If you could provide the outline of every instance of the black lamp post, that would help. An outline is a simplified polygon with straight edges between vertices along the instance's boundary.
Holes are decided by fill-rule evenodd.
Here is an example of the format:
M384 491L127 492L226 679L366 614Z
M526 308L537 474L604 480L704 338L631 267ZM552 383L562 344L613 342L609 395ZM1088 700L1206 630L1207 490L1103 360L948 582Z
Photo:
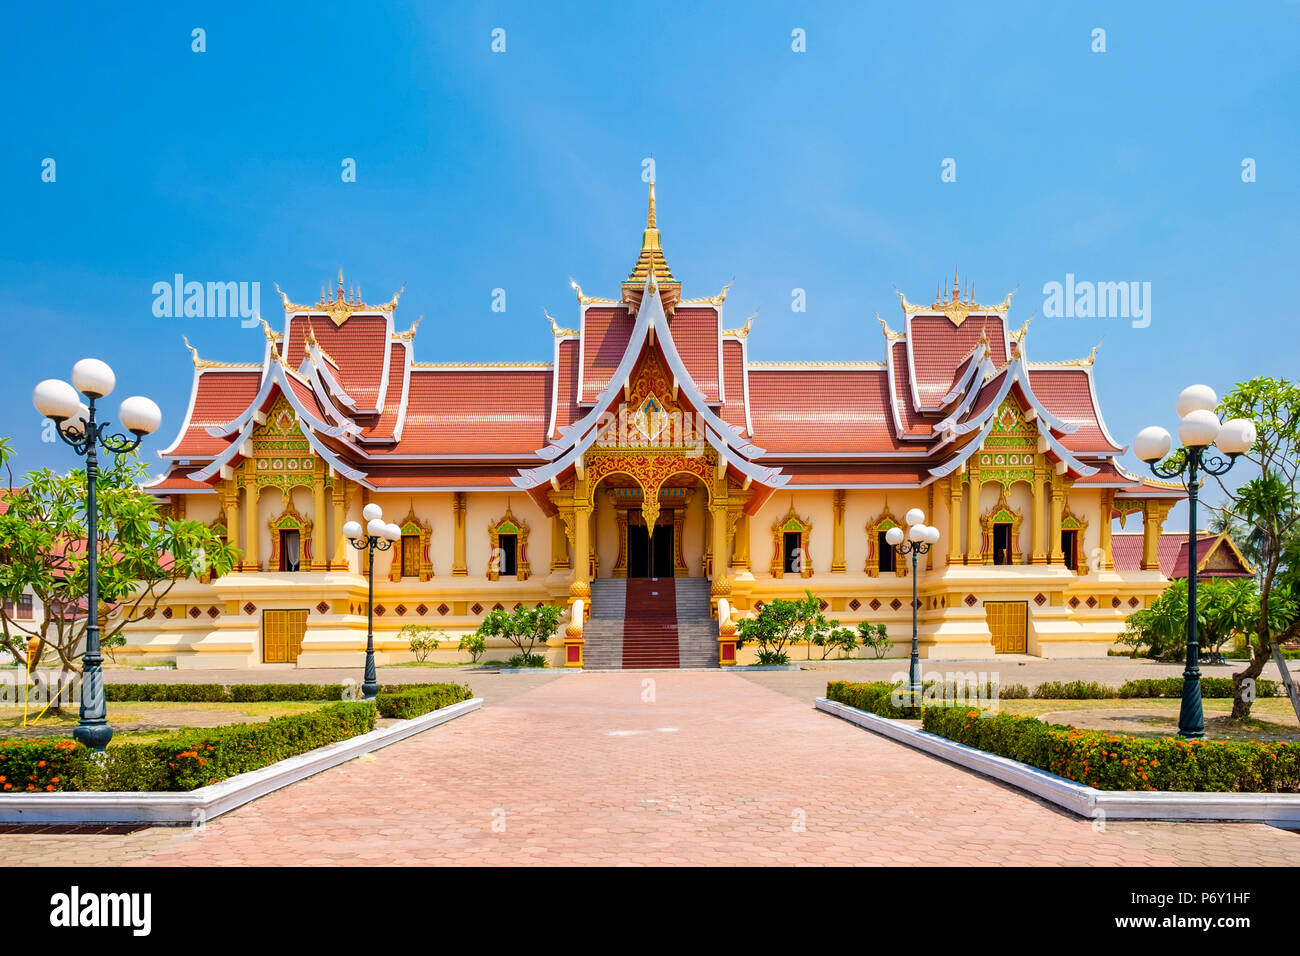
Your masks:
M365 530L357 521L348 521L343 528L344 535L356 550L367 552L368 586L368 614L367 643L362 690L364 699L372 701L379 691L374 656L373 627L374 557L375 553L389 550L401 536L400 528L393 524L383 522L381 506L371 503L363 508L363 517L368 521Z
M1188 533L1187 651L1179 719L1179 735L1186 738L1204 737L1204 721L1200 678L1197 609L1198 520L1197 515L1198 496L1202 473L1217 477L1230 470L1238 456L1252 448L1256 439L1255 423L1245 419L1235 419L1221 423L1215 411L1219 399L1209 386L1195 385L1182 390L1175 407L1181 419L1178 430L1181 447L1172 459L1166 461L1172 442L1169 432L1157 426L1146 427L1135 437L1134 452L1160 478L1184 480L1188 493L1189 514ZM1210 451L1213 444L1222 454Z
M918 621L917 572L919 555L927 553L939 537L939 529L924 524L925 515L921 509L913 508L904 517L910 528L905 537L902 527L891 528L886 534L886 540L900 556L910 555L912 562L912 636L909 672L909 691L913 694L921 694L922 686L918 645Z
M60 438L85 459L87 486L87 562L88 584L86 641L83 664L79 723L73 732L74 738L96 752L104 752L114 732L108 722L103 684L99 620L97 479L99 446L114 454L126 454L138 447L144 436L156 430L161 422L161 413L157 405L147 397L133 396L124 400L118 409L122 426L135 437L108 432L108 422L97 422L95 400L107 397L115 387L115 376L108 364L96 359L82 359L73 367L72 384L56 379L40 381L33 393L33 402L39 413L54 422ZM87 398L87 405L81 402L78 391Z

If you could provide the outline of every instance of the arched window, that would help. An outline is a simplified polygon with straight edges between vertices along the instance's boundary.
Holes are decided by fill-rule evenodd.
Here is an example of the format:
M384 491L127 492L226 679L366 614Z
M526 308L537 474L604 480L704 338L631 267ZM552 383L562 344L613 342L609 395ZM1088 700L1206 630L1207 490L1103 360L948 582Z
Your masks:
M773 577L782 578L786 573L795 574L805 578L812 576L812 565L809 547L811 523L797 514L792 501L789 512L772 525L773 539L773 555L770 570Z
M867 524L867 558L864 570L871 577L892 573L900 577L906 576L907 562L898 560L897 552L886 541L886 532L895 527L902 526L886 505L885 511Z
M271 540L271 555L266 569L272 571L297 572L311 566L311 540L312 522L296 511L291 498L286 497L285 511L268 522Z
M494 581L503 576L514 576L520 581L527 580L530 572L526 549L529 530L528 525L514 517L508 505L506 515L489 526L489 550L488 578Z
M421 581L429 581L433 575L430 553L431 535L431 526L415 516L413 502L407 516L399 524L401 531L401 541L395 546L389 573L390 580L395 582L403 578L417 578Z

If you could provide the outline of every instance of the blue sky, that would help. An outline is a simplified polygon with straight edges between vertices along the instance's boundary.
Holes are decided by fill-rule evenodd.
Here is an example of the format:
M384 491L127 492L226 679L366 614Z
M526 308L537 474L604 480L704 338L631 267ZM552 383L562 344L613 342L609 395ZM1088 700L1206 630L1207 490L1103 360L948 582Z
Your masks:
M3 351L0 390L21 469L71 464L71 453L42 441L29 390L86 354L105 358L117 369L121 394L148 393L165 411L159 445L170 441L183 413L191 375L183 334L207 357L250 361L261 357L262 335L233 319L155 318L151 285L169 278L261 282L263 313L280 320L272 283L309 302L340 266L374 303L406 283L398 325L425 315L416 347L419 360L550 359L544 307L566 324L577 322L569 275L593 294L613 294L633 263L644 218L643 158L654 157L664 250L687 295L711 294L735 277L726 309L736 325L757 308L751 358L883 358L876 312L899 324L895 286L921 302L957 267L986 302L1017 288L1012 321L1036 314L1029 345L1033 359L1077 358L1104 337L1096 374L1110 429L1124 443L1145 423L1175 424L1172 400L1183 385L1201 380L1220 391L1254 374L1296 377L1295 265L1300 247L1297 4L852 4L661 4L318 4L295 11L265 4L106 6L23 5L9 11L0 70L7 110L0 174ZM1043 284L1070 273L1083 280L1151 282L1151 325L1138 330L1126 319L1043 318ZM807 313L790 311L794 287L807 290ZM341 181L343 158L356 159L357 182ZM1243 158L1256 160L1257 182L1242 183ZM191 51L193 28L206 30L206 53ZM506 312L491 311L493 288L506 289ZM941 182L943 159L955 159L957 182ZM44 158L56 160L56 182L41 182ZM793 29L806 31L806 53L791 51ZM1106 53L1091 52L1096 27L1106 30ZM491 51L493 29L505 29L506 52Z

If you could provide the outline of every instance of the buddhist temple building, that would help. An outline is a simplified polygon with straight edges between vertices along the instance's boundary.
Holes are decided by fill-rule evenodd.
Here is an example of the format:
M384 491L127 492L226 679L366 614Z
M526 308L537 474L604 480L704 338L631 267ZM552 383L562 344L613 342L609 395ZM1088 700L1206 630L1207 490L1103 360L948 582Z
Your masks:
M704 297L687 297L664 254L651 184L647 219L632 269L609 299L578 288L572 321L549 321L549 362L481 363L438 361L412 324L398 323L399 296L373 306L340 277L310 306L283 297L283 323L263 324L263 354L248 365L209 361L192 349L193 387L179 432L161 454L166 470L147 487L173 514L211 523L243 554L237 571L178 583L154 615L130 622L119 660L175 659L180 668L292 663L305 667L355 665L366 640L366 558L345 539L342 527L373 502L401 529L401 541L376 557L374 612L379 663L410 659L404 627L424 624L447 635L444 656L493 609L552 603L567 609L549 656L570 667L717 666L752 660L753 649L736 647L736 623L772 599L814 593L842 624L883 623L903 654L911 636L912 568L884 540L909 509L921 507L941 538L918 563L920 654L931 659L987 659L1006 652L1055 657L1105 656L1130 612L1150 602L1166 586L1160 528L1183 488L1129 474L1101 413L1093 372L1096 355L1054 362L1033 357L1028 323L1010 322L1012 296L985 306L954 276L927 306L899 297L895 323L879 319L879 347L844 361L751 362L747 345L755 322L728 319L725 288ZM1112 521L1140 515L1144 532L1117 557Z

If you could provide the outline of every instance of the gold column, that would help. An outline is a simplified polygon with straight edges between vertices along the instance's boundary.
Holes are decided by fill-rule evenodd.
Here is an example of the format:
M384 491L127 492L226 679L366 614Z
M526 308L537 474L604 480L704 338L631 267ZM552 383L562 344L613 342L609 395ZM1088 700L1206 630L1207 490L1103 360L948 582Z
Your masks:
M591 593L590 584L590 521L592 505L587 493L587 482L585 476L575 481L574 498L574 579L570 589L571 599L580 599L584 601L584 607L589 607Z
M558 513L551 518L552 528L551 571L566 570L570 568L567 534L562 516Z
M1104 488L1101 493L1100 510L1100 546L1103 558L1103 570L1113 570L1112 533L1113 490Z
M345 479L335 474L332 479L331 492L331 499L333 514L333 544L330 565L331 570L346 571L349 566L349 547L343 533L343 527L346 522L346 496Z
M453 501L454 521L454 540L452 574L462 576L467 575L466 544L466 526L467 492L455 492Z
M240 548L241 530L239 523L239 492L230 481L223 485L221 496L221 503L223 519L227 533L227 543L234 548ZM236 564L234 570L238 570L240 565Z
M971 565L982 564L979 512L980 483L976 472L972 470L966 483L965 494L968 512L967 517L967 551L966 564Z
M627 577L627 565L629 560L628 549L629 510L621 508L615 508L615 516L617 543L618 550L614 565L611 570L610 577Z
M949 500L947 537L948 541L947 562L949 566L962 564L961 534L962 522L962 499L961 494L962 488L960 474L954 474L949 477Z
M725 460L720 457L717 463L713 482L714 490L711 512L711 535L713 562L711 601L716 613L717 599L721 597L729 597L731 590L730 581L726 569L728 558L726 551L727 543L727 512L729 504L729 494Z
M1043 488L1044 480L1041 470L1036 469L1032 488L1031 543L1030 564L1042 565L1047 563L1045 540Z
M1163 524L1169 513L1171 506L1165 502L1149 499L1144 502L1143 513L1144 528L1143 533L1143 556L1141 568L1145 570L1160 570L1159 551L1159 542L1163 528Z
M324 478L318 470L313 481L312 554L311 570L316 571L328 570L328 562L325 552L327 514L326 513Z
M1049 545L1049 563L1056 564L1064 564L1061 549L1061 528L1063 508L1063 485L1059 476L1054 476L1051 480L1050 495L1051 520L1049 527L1050 540Z
M833 493L833 537L831 573L846 571L844 522L846 491L842 489L835 489Z
M684 506L672 509L672 516L674 533L673 546L673 577L688 577L689 571L684 562L683 538L686 512Z
M733 570L749 570L751 566L749 552L750 530L750 515L741 512L737 520L733 549L731 566Z
M244 488L245 494L244 514L245 522L245 557L242 569L246 571L262 571L259 555L259 532L257 521L258 490L254 478L246 475Z

